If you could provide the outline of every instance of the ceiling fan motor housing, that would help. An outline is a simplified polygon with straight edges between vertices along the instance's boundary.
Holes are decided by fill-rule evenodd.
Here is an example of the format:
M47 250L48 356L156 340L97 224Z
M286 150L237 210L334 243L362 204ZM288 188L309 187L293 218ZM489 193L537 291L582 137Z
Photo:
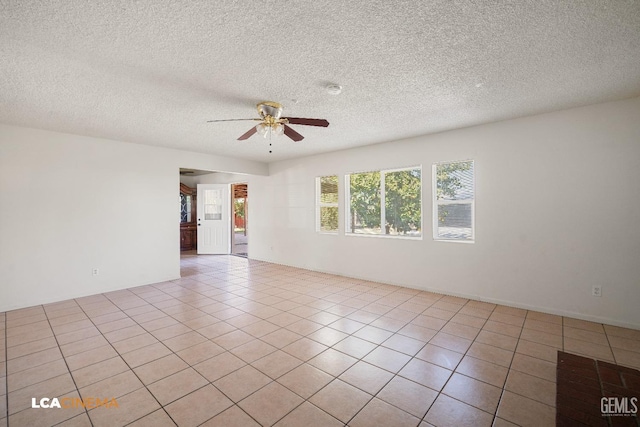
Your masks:
M262 118L265 118L266 116L270 116L278 120L281 116L283 108L281 104L274 102L270 101L266 101L261 103L257 104L257 108L259 113Z

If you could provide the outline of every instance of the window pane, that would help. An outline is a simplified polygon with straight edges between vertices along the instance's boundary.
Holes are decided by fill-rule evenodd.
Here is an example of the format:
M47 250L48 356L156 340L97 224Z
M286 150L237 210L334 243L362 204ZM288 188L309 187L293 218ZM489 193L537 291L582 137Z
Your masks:
M317 192L316 209L317 231L322 232L330 232L334 233L338 231L338 175L316 177Z
M320 207L320 230L326 232L333 232L338 231L338 207Z
M181 223L188 222L187 217L187 202L186 195L185 195L181 193L180 196L180 221Z
M356 173L350 175L350 203L349 214L350 228L352 233L375 234L381 234L380 185L380 172Z
M325 204L338 203L338 176L326 176L320 178L320 203Z
M180 219L181 223L191 222L191 196L180 193Z
M446 163L436 165L436 180L437 184L436 193L437 200L471 200L474 196L473 161L468 161L464 162Z
M472 205L469 203L463 203L459 204L438 205L438 220L437 237L448 239L472 239Z
M421 236L421 169L412 169L385 173L385 208L386 234L394 235Z
M436 199L434 204L435 216L434 239L460 240L474 240L474 221L473 217L474 195L474 161L464 161L438 164L434 165L436 176L434 194Z
M222 220L222 191L220 190L206 189L208 190L204 190L204 220Z

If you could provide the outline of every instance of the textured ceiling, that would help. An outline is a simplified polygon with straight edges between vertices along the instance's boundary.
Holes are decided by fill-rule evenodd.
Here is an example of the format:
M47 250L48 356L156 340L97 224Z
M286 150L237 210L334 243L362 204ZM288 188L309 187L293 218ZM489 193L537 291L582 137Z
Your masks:
M321 0L301 2L216 0L164 1L0 0L0 122L105 138L264 161L271 161L381 142L570 107L640 95L640 0L508 1L363 1ZM235 141L253 122L205 123L209 119L255 118L255 103L265 100L279 101L285 106L284 115L329 119L329 128L293 126L307 138L298 144L284 137L273 139L273 154L268 154L268 142L257 135L246 141ZM343 85L343 94L332 97L324 89L329 82Z

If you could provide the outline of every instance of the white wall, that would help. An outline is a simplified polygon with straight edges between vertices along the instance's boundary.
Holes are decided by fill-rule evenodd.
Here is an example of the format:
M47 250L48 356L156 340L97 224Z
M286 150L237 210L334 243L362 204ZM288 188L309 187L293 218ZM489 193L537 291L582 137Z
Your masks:
M271 164L268 177L265 164L85 137L0 125L0 311L177 278L179 274L179 239L176 208L179 168L248 173L253 175L214 174L195 177L201 183L249 182L250 258L492 301L625 326L640 328L640 98L490 124L407 140ZM315 231L315 176L422 164L423 168L424 239L418 241L344 236L319 235ZM435 243L431 237L431 194L430 167L433 162L474 158L477 178L476 244ZM603 285L603 298L590 297L593 284ZM92 267L100 268L100 276L91 276Z
M0 125L0 311L179 278L179 219L178 214L179 168L232 171L259 174L267 174L267 165L261 163L80 136ZM92 276L93 267L99 268L99 276Z
M395 142L270 164L270 177L252 177L250 182L251 258L484 300L625 326L640 327L640 97L627 100L512 120ZM418 165L423 166L423 240L412 240L344 236L343 232L344 206L340 206L341 230L338 236L317 234L315 230L314 177L339 173L342 193L343 175L350 172ZM431 165L435 162L474 158L476 175L476 242L472 244L437 242L432 239L432 213ZM591 297L592 285L602 285L602 298Z

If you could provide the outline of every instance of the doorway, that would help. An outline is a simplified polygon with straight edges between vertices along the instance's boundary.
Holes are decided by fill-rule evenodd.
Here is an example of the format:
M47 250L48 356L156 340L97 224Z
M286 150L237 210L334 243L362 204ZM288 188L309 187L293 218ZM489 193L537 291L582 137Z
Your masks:
M239 183L237 184L232 184L231 195L232 215L231 234L232 238L231 243L231 254L248 258L248 187L246 183Z
M197 250L198 254L229 254L230 241L229 236L230 209L229 188L229 184L197 184Z

